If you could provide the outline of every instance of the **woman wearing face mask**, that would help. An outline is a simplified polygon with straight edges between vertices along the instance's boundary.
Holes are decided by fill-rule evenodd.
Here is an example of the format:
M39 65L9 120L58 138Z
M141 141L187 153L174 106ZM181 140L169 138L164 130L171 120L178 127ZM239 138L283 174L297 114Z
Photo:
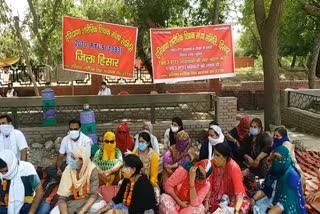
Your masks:
M168 152L167 150L163 157L163 161L164 169L162 173L162 183L165 184L165 183L171 174L172 175L175 170L186 162L194 160L193 159L192 152L190 146L191 148L191 141L188 134L184 131L181 131L177 133L176 140L176 144L173 145L169 147Z
M164 145L165 151L171 146L175 144L176 142L176 137L177 133L183 130L184 130L183 125L181 118L177 117L174 117L172 120L171 127L166 130L164 136Z
M273 140L272 149L273 150L279 146L284 146L289 150L290 154L290 156L296 169L297 169L300 174L301 178L301 182L304 189L305 184L305 180L303 172L297 161L295 157L295 146L290 142L287 131L284 127L277 127L274 132Z
M205 208L203 205L205 198L208 193L210 188L210 184L208 180L206 180L210 177L212 170L212 166L210 160L202 160L196 163L187 162L177 169L170 177L166 183L164 187L165 193L160 196L160 206L159 204L160 213L183 214L201 214L205 213Z
M154 192L152 185L149 180L145 175L141 175L140 172L143 167L143 164L139 158L139 157L133 154L128 154L124 159L124 165L122 169L122 173L124 178L118 193L105 207L98 211L98 213L117 214L125 214L129 213L136 214L152 214L155 212L156 204Z
M158 154L154 151L151 145L151 138L148 132L141 132L138 137L139 141L139 144L138 149L133 151L133 155L134 154L138 155L143 164L142 174L146 175L150 180L154 188L155 193L157 202L159 201L160 191L159 187L158 186L158 174L159 162L159 158Z
M116 148L115 134L112 132L107 132L104 134L103 141L103 148L99 149L96 153L92 161L96 164L99 174L100 179L105 186L109 186L117 184L120 179L120 169L123 164L123 160L121 152L118 148Z
M282 146L276 147L271 156L272 165L266 177L262 190L258 191L253 197L251 201L252 206L254 206L254 214L261 214L267 213L278 214L283 213L290 214L303 214L307 213L305 206L305 202L303 196L303 192L301 186L299 173L297 171L293 166L289 151L286 147Z
M208 137L207 142L204 142L201 146L200 150L199 157L200 160L207 159L211 160L212 159L214 154L213 151L214 146L220 143L221 143L225 142L225 138L220 127L216 125L211 125L208 131Z
M127 123L121 123L118 127L115 134L116 136L117 148L119 148L123 155L125 155L130 154L134 147L133 137L130 135L129 128Z
M267 172L268 168L267 160L266 160L269 155L271 151L272 137L267 133L263 133L263 129L261 119L255 118L251 121L249 132L251 133L245 139L241 147L242 152L245 163L249 168L251 173L260 178L264 178Z
M152 149L159 155L160 155L160 152L159 145L157 137L152 134L153 128L152 124L149 122L144 122L142 129L143 131L141 132L147 132L150 136ZM133 149L138 149L139 145L139 134L136 134L134 138L135 140L135 148Z
M250 200L246 195L245 189L242 180L242 176L241 171L239 166L232 158L232 153L231 149L227 143L217 144L214 148L214 159L211 161L213 166L213 172L210 178L211 187L209 195L209 199L211 207L209 211L214 212L219 208L223 210L235 210L231 212L236 214L243 213L248 213L250 204Z
M58 205L49 213L53 214L58 213L64 214L71 213L96 213L100 209L106 205L106 203L98 193L99 185L98 171L94 163L90 161L90 157L85 147L78 147L73 150L72 154L72 158L69 165L67 166L62 175L57 194L59 195Z

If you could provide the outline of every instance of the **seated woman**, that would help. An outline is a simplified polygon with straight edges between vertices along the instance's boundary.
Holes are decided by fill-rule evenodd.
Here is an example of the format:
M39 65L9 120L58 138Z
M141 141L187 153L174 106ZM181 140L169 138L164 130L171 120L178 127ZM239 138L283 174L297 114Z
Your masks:
M150 136L150 140L152 148L160 157L160 152L159 145L157 137L152 134L153 127L151 123L149 122L144 122L142 129L143 131L141 132L147 132ZM137 150L139 146L139 134L136 134L134 138L135 140L135 145L134 149L136 149Z
M216 125L211 125L209 128L208 133L207 142L203 142L201 146L199 156L199 160L207 159L211 160L212 159L214 155L213 150L214 146L225 141L225 137L220 127Z
M90 161L90 158L86 148L82 147L73 149L71 163L65 169L62 175L57 194L59 196L58 205L50 212L51 214L60 213L64 214L71 213L96 213L100 208L104 207L106 203L98 193L99 185L98 171L94 163Z
M225 134L226 140L227 138L228 143L232 150L233 158L235 160L237 160L241 158L241 155L239 149L240 149L240 145L244 143L245 136L246 137L249 133L250 124L252 120L253 119L249 116L245 116L241 118L239 124L235 127L229 132Z
M224 198L228 197L230 202L225 206L234 208L234 213L248 213L250 205L250 199L246 196L246 192L242 180L242 176L240 168L238 164L231 158L232 154L231 149L227 143L222 143L215 146L214 151L214 158L212 161L213 168L213 172L210 178L211 187L210 191L210 211L213 212L219 208L219 204Z
M133 155L134 154L138 155L143 164L142 173L148 177L154 188L155 193L157 202L159 201L160 191L159 187L158 186L158 178L159 158L158 153L154 151L151 145L151 140L150 135L146 132L141 132L139 135L138 140L139 138L139 144L138 149L133 151Z
M115 134L116 138L117 146L117 148L119 148L122 154L125 155L130 154L134 147L133 137L130 135L129 128L127 124L128 123L121 123L118 127Z
M261 120L257 118L254 118L251 123L250 128L250 135L245 138L244 143L240 145L240 150L242 157L238 163L243 170L244 182L247 192L250 198L259 188L256 182L257 178L262 179L260 178L265 178L269 168L269 166L267 162L267 158L271 152L272 138L270 134L262 131L263 129Z
M124 165L122 169L122 173L124 178L118 193L107 205L98 211L98 213L117 214L124 214L131 213L135 214L137 213L146 214L148 213L153 214L156 208L156 204L155 197L152 185L148 178L144 175L140 175L140 171L143 167L143 164L139 158L139 157L133 154L128 154L124 159Z
M296 169L297 169L301 177L301 181L303 186L305 184L303 172L296 159L295 154L295 146L290 142L287 131L284 127L277 127L274 132L272 150L273 150L279 146L284 146L289 150L290 156Z
M168 150L170 146L174 145L176 142L176 136L180 131L184 130L183 125L181 118L177 117L174 117L172 120L171 127L166 130L164 136L164 148L166 152Z
M160 203L159 207L160 213L167 214L179 214L201 214L205 213L205 208L203 205L205 198L208 193L210 188L210 184L208 180L212 171L212 166L210 160L202 160L194 164L191 162L187 162L176 170L170 177L164 185L165 193L160 196Z
M163 159L163 166L164 164L162 175L162 185L166 182L170 175L172 175L175 170L186 162L194 160L193 159L193 158L191 150L191 141L188 134L184 131L181 131L177 133L176 139L176 143L173 145L169 147L168 151L164 154Z
M254 212L258 214L270 213L275 214L281 213L294 214L303 214L307 213L305 206L305 203L301 186L299 174L292 164L292 162L289 151L285 146L279 146L275 148L274 152L271 156L272 164L270 171L268 173L263 185L263 188L254 195L251 201L251 204L254 205Z
M120 179L120 168L121 168L123 164L123 160L121 152L116 146L115 134L112 132L107 132L104 134L103 141L103 148L99 149L96 153L93 159L93 161L96 165L99 173L99 177L101 182L108 186L116 185Z

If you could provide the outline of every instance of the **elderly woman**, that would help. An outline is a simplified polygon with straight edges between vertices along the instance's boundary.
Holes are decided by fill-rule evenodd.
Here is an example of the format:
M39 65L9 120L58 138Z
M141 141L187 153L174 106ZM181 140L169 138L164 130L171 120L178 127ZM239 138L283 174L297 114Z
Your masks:
M232 154L231 149L227 143L222 143L215 146L214 151L214 159L212 160L213 170L212 175L210 179L211 183L211 193L209 198L210 202L211 212L215 212L219 208L223 210L225 209L234 210L233 212L236 214L243 213L248 213L250 204L249 198L246 195L245 189L242 180L242 176L240 168L238 164L231 158Z
M210 184L208 180L212 171L211 162L208 160L202 160L194 164L191 162L187 162L176 170L170 177L165 184L164 188L166 193L160 196L160 213L183 214L201 214L205 213L205 208L203 205L204 200L210 189Z
M124 178L119 191L115 197L104 207L98 211L98 213L117 214L126 214L130 213L135 214L152 214L155 212L156 204L155 197L152 185L149 180L145 175L141 175L140 172L143 166L143 164L139 158L139 157L133 154L128 154L124 159L124 165L122 169L122 173Z
M100 180L107 186L109 186L117 184L120 179L120 169L123 164L123 160L121 152L116 146L115 134L112 132L107 132L104 134L103 141L103 148L99 149L96 153L92 161L96 164L99 175Z
M272 156L271 154L272 165L270 169L264 182L262 190L258 191L253 197L251 201L252 205L254 205L254 213L259 214L269 213L276 214L284 213L289 214L303 214L307 213L305 206L302 189L300 181L300 177L298 172L292 164L289 150L283 146L279 146L274 149Z
M144 122L142 129L143 131L141 132L147 132L150 136L150 140L152 148L159 156L160 154L160 152L159 145L157 137L152 134L153 128L152 124L149 122ZM135 148L133 149L138 149L139 145L139 134L136 134L135 137Z
M70 213L95 213L102 207L107 203L103 200L98 193L99 185L98 171L94 163L90 161L90 157L85 147L80 147L73 150L72 155L71 163L68 165L63 173L57 193L59 197L58 204L51 212L52 214L59 213L65 214Z
M218 125L211 125L209 128L208 132L208 136L207 141L203 142L200 149L199 158L200 160L207 159L211 160L212 159L214 154L213 151L215 145L225 142L225 137L221 129Z
M188 133L182 130L182 131L178 132L176 136L176 142L174 145L170 146L168 151L164 154L163 159L163 166L164 164L162 175L162 183L164 184L170 175L172 175L175 170L180 166L189 161L192 161L193 159L192 151L190 147L191 147L191 141L189 137Z

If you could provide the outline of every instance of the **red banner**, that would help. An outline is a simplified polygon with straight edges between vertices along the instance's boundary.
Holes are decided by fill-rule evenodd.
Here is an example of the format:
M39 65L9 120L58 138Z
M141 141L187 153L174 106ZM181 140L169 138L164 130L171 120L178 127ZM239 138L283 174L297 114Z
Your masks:
M182 81L201 80L234 76L234 59L232 39L232 29L231 25L217 25L213 26L209 26L167 29L150 29L152 54L153 76L155 83L172 83Z
M66 70L113 76L124 78L133 78L137 36L137 28L100 22L93 21L70 17L63 17L63 65Z

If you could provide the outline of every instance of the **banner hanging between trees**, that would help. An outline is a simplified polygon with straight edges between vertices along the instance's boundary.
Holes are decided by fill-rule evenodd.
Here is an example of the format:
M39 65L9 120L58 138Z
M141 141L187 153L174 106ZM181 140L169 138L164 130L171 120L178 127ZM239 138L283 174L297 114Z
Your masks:
M231 25L215 25L213 26L190 27L184 28L158 29L150 29L151 40L152 58L153 73L154 83L173 83L181 81L185 81L202 80L235 76L234 69L234 57L232 39L232 29Z
M70 17L63 17L63 68L66 70L104 75L113 76L123 78L133 78L134 66L136 50L137 36L137 28L94 21L93 21Z

